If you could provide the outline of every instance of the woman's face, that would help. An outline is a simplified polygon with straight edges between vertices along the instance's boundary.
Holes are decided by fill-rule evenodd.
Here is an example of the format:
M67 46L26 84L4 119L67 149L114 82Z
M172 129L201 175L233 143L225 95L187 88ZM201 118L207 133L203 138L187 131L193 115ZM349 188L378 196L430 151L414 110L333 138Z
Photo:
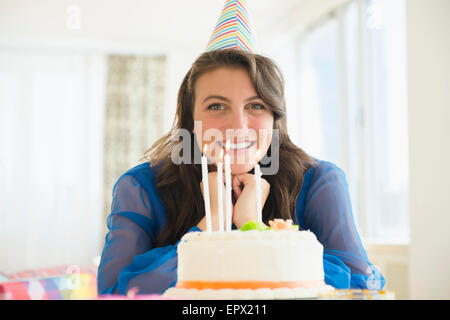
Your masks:
M270 145L274 121L272 109L258 96L246 68L238 68L222 67L205 73L200 76L195 83L194 122L194 132L197 138L197 142L203 152L204 145L208 144L208 157L217 161L221 150L230 155L232 174L239 174L249 172L254 166L266 153ZM229 149L226 148L226 141L229 141Z

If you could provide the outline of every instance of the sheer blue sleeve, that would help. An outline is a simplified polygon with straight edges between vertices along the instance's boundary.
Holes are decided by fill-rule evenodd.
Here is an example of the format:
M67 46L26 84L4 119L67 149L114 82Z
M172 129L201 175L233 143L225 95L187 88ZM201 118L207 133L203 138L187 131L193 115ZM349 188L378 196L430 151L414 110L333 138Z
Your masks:
M324 260L325 282L337 288L357 288L380 289L384 286L385 281L383 276L377 268L370 263L357 231L353 218L352 208L347 184L344 172L332 163L321 161L319 166L304 175L304 184L310 184L306 192L300 196L300 205L304 206L303 214L299 218L300 226L313 232L324 247Z
M177 244L156 248L152 245L155 239L155 226L157 222L152 212L151 204L147 193L140 183L131 175L123 175L116 183L113 192L113 199L111 207L111 212L107 219L108 232L105 238L105 242L98 271L98 294L125 294L131 287L137 287L140 294L161 294L168 288L176 284L177 260ZM188 231L201 231L196 226Z

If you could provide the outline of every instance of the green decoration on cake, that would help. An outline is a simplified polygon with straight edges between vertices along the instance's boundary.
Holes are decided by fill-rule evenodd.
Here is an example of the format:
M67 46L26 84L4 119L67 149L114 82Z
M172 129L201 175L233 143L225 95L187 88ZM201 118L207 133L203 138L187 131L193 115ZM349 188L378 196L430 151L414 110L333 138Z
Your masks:
M263 223L252 221L249 221L243 225L240 229L242 231L249 231L251 230L264 231L272 229Z
M287 231L299 231L299 226L297 225L292 224L292 220L290 219L286 220L280 219L269 220L269 226L261 222L251 221L249 221L242 226L240 230L243 231L248 231L253 230L262 231L271 230L278 231L282 230Z

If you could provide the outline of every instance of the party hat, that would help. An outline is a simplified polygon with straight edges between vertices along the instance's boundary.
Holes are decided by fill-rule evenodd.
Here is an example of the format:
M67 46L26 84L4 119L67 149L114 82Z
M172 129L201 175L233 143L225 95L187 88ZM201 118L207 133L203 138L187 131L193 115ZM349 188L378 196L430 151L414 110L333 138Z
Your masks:
M249 13L246 6L245 0L227 0L218 21L207 47L206 51L210 51L233 48L253 53L254 51L253 45L254 39Z

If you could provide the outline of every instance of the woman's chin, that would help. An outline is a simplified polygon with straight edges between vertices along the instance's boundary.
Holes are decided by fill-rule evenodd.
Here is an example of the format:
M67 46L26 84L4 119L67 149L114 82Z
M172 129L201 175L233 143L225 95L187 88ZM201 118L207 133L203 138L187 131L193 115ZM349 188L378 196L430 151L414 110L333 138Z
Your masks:
M254 165L250 164L232 164L231 167L231 171L232 175L238 175L242 174L247 173L253 169L254 167Z

